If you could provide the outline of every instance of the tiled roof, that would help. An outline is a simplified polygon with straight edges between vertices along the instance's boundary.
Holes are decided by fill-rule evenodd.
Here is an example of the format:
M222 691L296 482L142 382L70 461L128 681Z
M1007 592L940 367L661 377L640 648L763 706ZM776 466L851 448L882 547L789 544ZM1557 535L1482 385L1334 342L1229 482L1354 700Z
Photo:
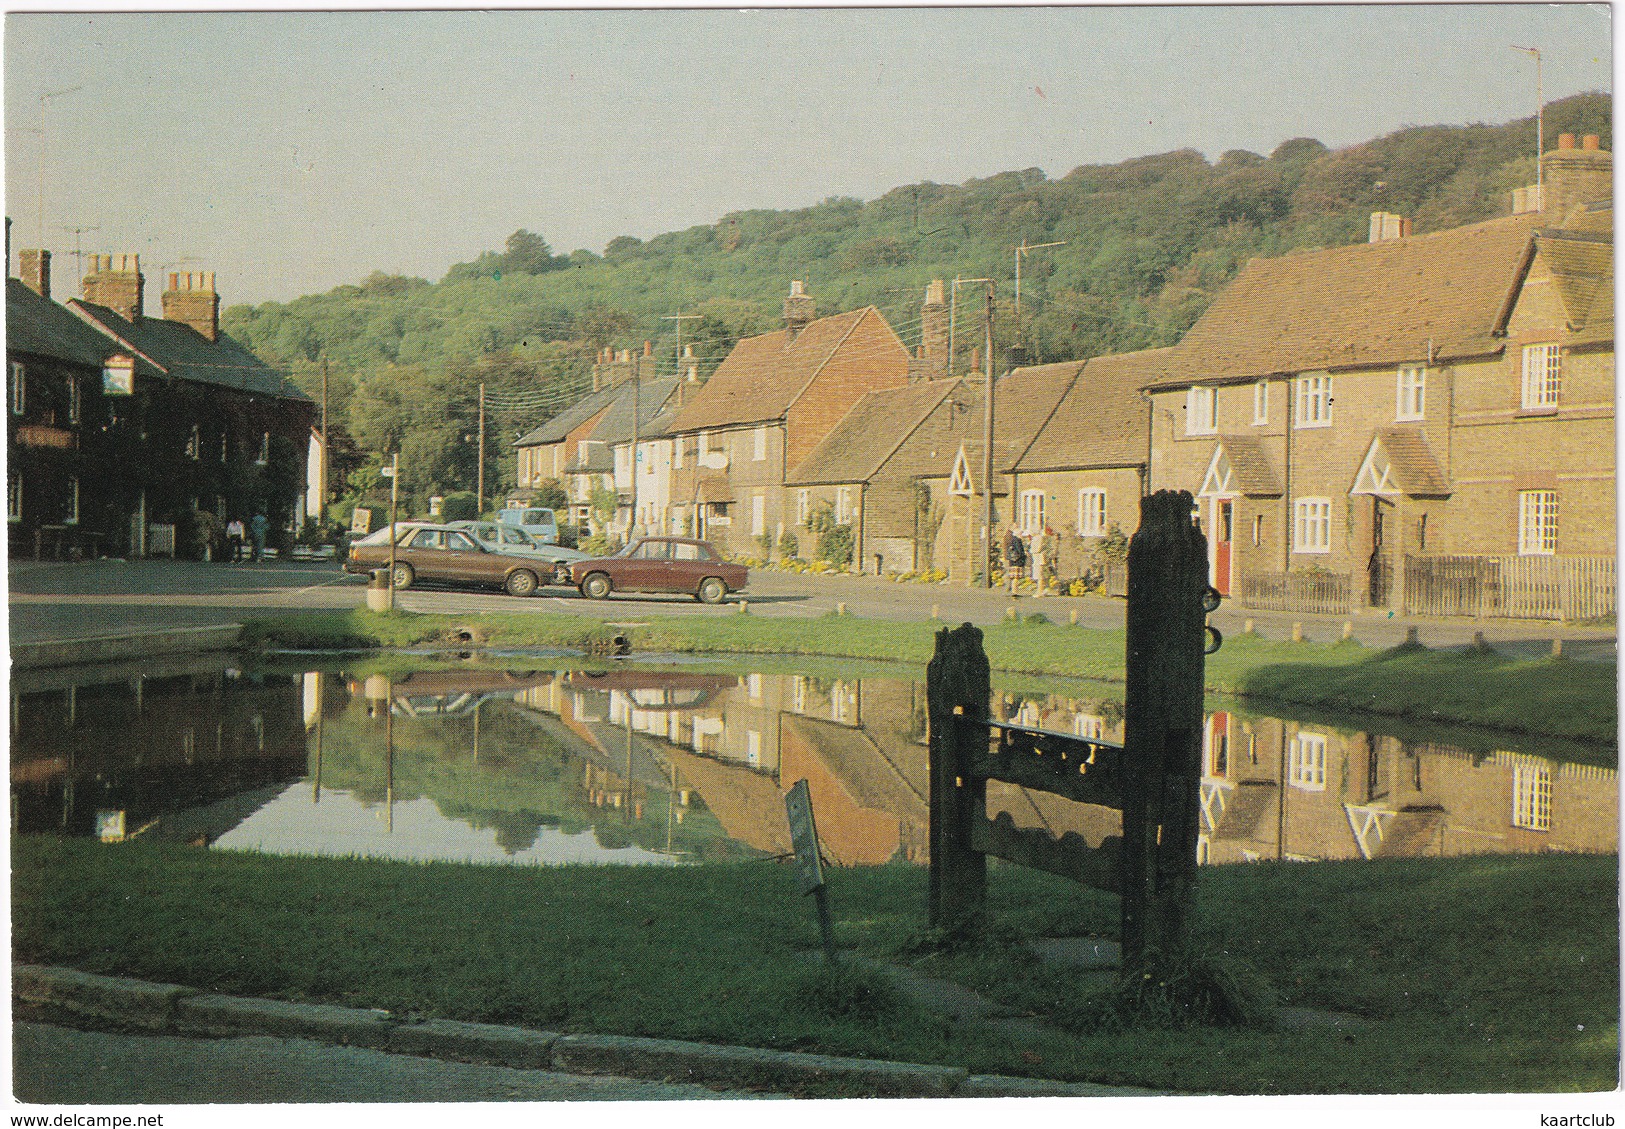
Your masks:
M1229 463L1233 478L1233 485L1248 497L1277 497L1283 493L1283 488L1262 441L1254 437L1229 434L1220 437L1218 443Z
M611 444L630 441L632 433L633 401L637 401L640 438L648 435L651 422L659 415L677 388L680 378L673 376L641 381L635 391L631 382L622 383L614 389L618 394L610 400L609 409L593 429L589 438Z
M1138 390L1164 376L1173 349L1159 348L1124 354L1101 356L1088 360L1050 418L1014 467L1021 472L1054 469L1076 469L1141 465L1147 461L1149 407Z
M1017 368L995 384L994 418L994 466L1001 471L1008 471L1029 447L1048 421L1084 369L1084 362L1068 361L1057 363ZM967 448L973 466L979 464L981 447L979 441L974 452ZM978 402L975 411L983 411L982 405Z
M611 386L587 395L514 442L514 447L527 447L561 442L577 427L610 405L615 398L617 389Z
M72 364L100 369L107 358L121 351L116 343L59 304L38 294L18 279L7 278L6 345L8 353L27 354L52 358ZM149 373L156 371L143 364L142 368Z
M1540 217L1532 214L1505 218L1441 232L1250 262L1198 320L1176 348L1168 376L1155 382L1156 387L1177 387L1205 381L1240 380L1320 369L1400 363L1432 356L1445 360L1497 352L1503 343L1492 335L1522 267Z
M68 307L111 335L129 344L162 366L171 378L283 399L310 402L310 398L289 379L270 367L225 333L212 342L189 325L160 318L141 317L132 322L106 307L74 298Z
M740 340L700 391L681 411L671 430L679 432L764 422L782 418L801 392L866 318L874 318L890 340L883 356L876 356L876 362L894 358L901 373L908 352L873 306L810 321L793 339L786 329Z
M843 419L786 478L787 485L809 485L866 482L944 399L962 386L958 380L938 380L868 393L860 399Z
M1592 238L1574 238L1562 232L1543 232L1537 242L1537 252L1540 260L1551 274L1563 303L1570 330L1587 339L1613 339L1613 247L1611 242Z
M1408 496L1441 497L1451 494L1449 482L1422 433L1417 430L1405 428L1382 428L1377 430L1377 438L1388 457L1388 466L1397 486Z

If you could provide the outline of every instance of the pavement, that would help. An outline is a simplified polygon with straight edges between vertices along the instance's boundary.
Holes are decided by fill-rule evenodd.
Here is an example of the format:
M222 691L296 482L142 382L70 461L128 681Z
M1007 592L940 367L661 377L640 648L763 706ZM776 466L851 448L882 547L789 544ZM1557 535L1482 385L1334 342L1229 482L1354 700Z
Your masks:
M386 1011L225 996L179 986L22 964L13 968L13 1087L18 1100L41 1104L162 1104L279 1102L657 1100L822 1096L897 1098L1076 1096L1152 1096L1152 1091L969 1073L965 1068L837 1057L672 1040L558 1033L507 1026L397 1017Z
M282 560L235 564L139 560L70 563L12 561L8 564L10 639L14 645L234 624L253 616L354 608L364 603L365 580L341 572L335 563ZM642 615L736 615L742 598L752 614L809 619L838 611L881 620L967 622L988 627L1014 612L1095 628L1119 629L1124 625L1125 602L1107 597L1023 596L946 584L899 583L875 577L796 574L756 570L746 591L722 606L706 607L684 597L619 595L604 601L585 600L571 589L551 587L523 600L496 593L417 589L398 594L398 606L408 610L451 614L564 612L615 621L634 621ZM1413 631L1422 645L1457 649L1482 643L1519 658L1551 654L1554 639L1562 641L1562 654L1573 659L1613 660L1616 654L1616 629L1537 621L1424 618L1372 613L1338 616L1252 611L1226 604L1210 619L1227 637L1251 628L1266 638L1335 641L1347 634L1372 647L1389 647L1404 642Z

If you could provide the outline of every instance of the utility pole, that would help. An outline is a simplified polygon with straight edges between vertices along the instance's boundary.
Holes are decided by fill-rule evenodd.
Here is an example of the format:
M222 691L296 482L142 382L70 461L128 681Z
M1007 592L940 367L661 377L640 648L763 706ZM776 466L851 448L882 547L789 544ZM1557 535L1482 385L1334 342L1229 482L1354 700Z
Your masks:
M1022 259L1025 254L1033 250L1061 246L1065 245L1067 241L1056 241L1033 245L1027 244L1025 238L1016 250L1015 263L1015 302L1014 309L1015 329L1014 340L1017 347L1023 347L1021 316L1021 281Z
M1546 206L1543 196L1542 159L1544 155L1543 132L1544 96L1543 91L1542 54L1539 48L1512 45L1512 49L1532 55L1535 61L1537 84L1537 197L1541 210Z
M953 376L953 362L955 343L955 328L957 297L957 290L962 283L991 283L992 279L984 278L964 279L957 277L952 282L950 290L950 321L948 347L949 367L948 376Z
M486 426L485 403L485 385L482 381L479 385L477 471L477 514L484 515L485 455L485 432Z
M392 457L392 463L388 471L391 482L390 524L389 591L387 610L392 612L394 608L397 526L398 500L398 465L399 455L398 450Z
M985 346L984 375L985 380L983 505L980 572L983 588L991 588L991 554L993 519L993 479L994 401L995 387L993 371L994 284L989 280L986 290Z
M682 378L681 365L682 354L681 331L681 325L684 320L700 320L704 315L690 314L664 315L661 320L673 320L676 324L676 348L674 364L674 370L678 376Z

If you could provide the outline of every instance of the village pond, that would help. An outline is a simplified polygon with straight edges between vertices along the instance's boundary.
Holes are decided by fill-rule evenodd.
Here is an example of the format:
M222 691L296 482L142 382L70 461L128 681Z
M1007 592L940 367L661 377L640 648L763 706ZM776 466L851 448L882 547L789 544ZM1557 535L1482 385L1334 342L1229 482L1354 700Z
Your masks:
M690 864L791 855L783 794L807 779L826 860L837 866L927 862L928 782L924 672L905 666L867 668L816 660L759 661L756 670L705 658L594 666L538 657L535 669L513 669L511 656L503 668L469 660L385 675L311 661L312 669L237 669L209 659L182 660L166 669L19 672L11 687L13 829L23 833L176 841L219 850L507 864ZM1560 851L1616 852L1618 841L1616 752L1459 730L1416 729L1375 717L1268 716L1238 702L1209 701L1204 738L1199 861L1205 864ZM1122 740L1121 687L1055 680L1031 684L995 679L993 709L998 718L1114 743ZM1082 835L1092 846L1119 832L1117 812L997 783L989 786L988 813L1008 812L1016 826Z

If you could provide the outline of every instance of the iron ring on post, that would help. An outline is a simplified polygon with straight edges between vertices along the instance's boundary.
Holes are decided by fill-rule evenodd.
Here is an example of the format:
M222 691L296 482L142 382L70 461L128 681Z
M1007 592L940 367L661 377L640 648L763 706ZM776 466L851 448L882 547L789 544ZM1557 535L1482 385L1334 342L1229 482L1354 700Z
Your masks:
M1205 614L1211 614L1219 608L1222 596L1214 586L1208 586L1204 591L1202 599L1202 606Z
M1223 637L1219 629L1211 625L1205 625L1205 631L1210 636L1209 643L1204 648L1204 655L1210 655L1217 652L1221 648L1223 641Z

